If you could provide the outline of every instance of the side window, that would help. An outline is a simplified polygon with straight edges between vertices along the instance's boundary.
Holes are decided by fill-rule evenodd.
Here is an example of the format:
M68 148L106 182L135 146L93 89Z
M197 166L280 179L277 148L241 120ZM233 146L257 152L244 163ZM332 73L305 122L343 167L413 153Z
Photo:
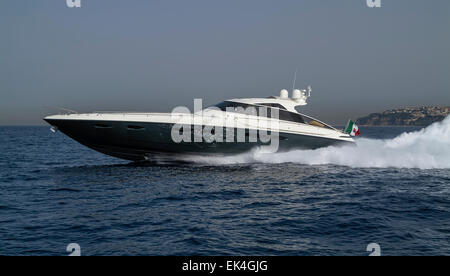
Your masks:
M271 116L271 108L263 107L258 107L258 116L270 118Z
M258 116L266 117L271 118L273 113L277 113L274 111L278 111L280 120L288 121L298 123L305 123L303 117L299 114L291 112L285 110L285 108L278 104L261 104L268 107L257 107L250 105L241 103L231 102L223 102L215 106L224 111L233 112L242 114ZM281 109L273 109L273 107L279 108Z
M273 104L273 106L283 110L285 110L287 109L283 106L279 104Z
M241 107L240 107L243 111L244 109L243 114L256 116L258 115L257 108L253 106L246 105Z
M278 108L284 110L285 110L287 109L283 106L279 104L262 103L261 103L257 103L257 105L259 105L271 107Z
M291 122L302 123L304 124L305 123L302 116L299 114L292 113L287 111L280 110L279 117L280 115L280 120L291 121Z

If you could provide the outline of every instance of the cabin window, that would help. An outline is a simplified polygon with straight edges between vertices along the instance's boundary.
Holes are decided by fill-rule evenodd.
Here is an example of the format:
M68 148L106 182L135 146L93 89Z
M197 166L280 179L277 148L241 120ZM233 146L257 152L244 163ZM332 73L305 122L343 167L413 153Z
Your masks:
M111 125L103 124L96 124L95 123L94 128L101 129L109 129L113 127Z
M279 104L271 103L257 103L257 105L267 106L269 107L278 108L284 110L288 110L285 107Z
M145 127L133 125L129 125L128 124L127 129L132 130L145 130Z
M298 123L300 123L304 124L305 122L302 116L299 114L294 113L286 111L280 110L279 115L280 120L288 121Z
M242 114L252 115L265 117L272 118L272 113L273 107L265 105L267 106L267 108L263 107L259 108L256 106L248 104L240 103L225 101L215 106L223 111L229 111ZM279 119L281 120L304 124L305 122L302 115L296 113L290 112L286 110L281 109L277 110L279 114Z

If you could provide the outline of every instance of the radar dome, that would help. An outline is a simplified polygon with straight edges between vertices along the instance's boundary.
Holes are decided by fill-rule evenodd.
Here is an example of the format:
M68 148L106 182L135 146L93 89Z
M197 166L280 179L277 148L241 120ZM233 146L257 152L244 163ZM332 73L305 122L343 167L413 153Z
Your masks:
M281 90L280 94L280 98L286 99L289 98L289 93L286 89L282 89L284 90Z
M295 89L293 92L292 99L294 100L298 100L302 98L302 94L300 90L299 89Z

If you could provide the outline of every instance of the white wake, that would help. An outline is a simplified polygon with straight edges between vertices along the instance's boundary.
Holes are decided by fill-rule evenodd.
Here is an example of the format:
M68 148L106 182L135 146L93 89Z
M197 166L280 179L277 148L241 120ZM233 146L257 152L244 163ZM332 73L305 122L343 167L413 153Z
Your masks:
M357 140L357 146L328 147L315 150L296 150L282 153L268 154L262 153L256 150L250 153L225 157L196 157L190 160L197 162L217 165L232 164L265 163L279 164L280 163L294 163L310 165L324 165L329 164L360 168L407 168L430 169L443 169L450 168L450 116L443 121L432 125L419 131L408 133L404 133L393 139L382 140L361 138Z

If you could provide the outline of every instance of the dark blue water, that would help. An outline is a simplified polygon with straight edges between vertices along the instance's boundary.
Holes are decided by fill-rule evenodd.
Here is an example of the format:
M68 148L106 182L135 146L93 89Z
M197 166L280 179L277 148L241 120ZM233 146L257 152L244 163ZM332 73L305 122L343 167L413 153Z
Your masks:
M0 132L0 255L67 255L66 246L70 243L79 243L83 255L367 255L366 246L370 243L380 244L383 255L450 255L450 169L393 168L387 163L386 167L371 168L333 164L309 165L298 162L255 162L215 165L201 164L133 164L96 153L74 142L60 133L52 134L47 127L1 127ZM403 132L415 130L410 128L362 128L366 137L391 139Z

